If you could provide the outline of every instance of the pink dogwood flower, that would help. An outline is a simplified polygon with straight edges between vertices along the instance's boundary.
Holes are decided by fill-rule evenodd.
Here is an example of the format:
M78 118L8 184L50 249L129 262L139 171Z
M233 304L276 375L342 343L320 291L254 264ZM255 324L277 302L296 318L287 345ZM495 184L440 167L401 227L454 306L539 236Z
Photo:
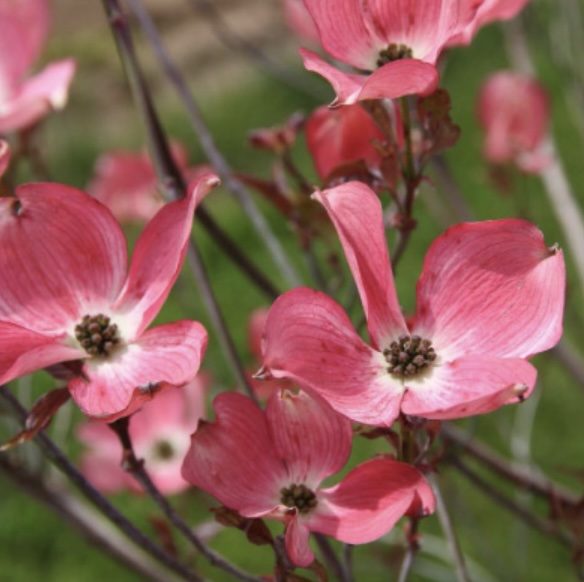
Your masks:
M181 477L182 462L190 446L190 435L196 428L198 420L205 416L205 384L199 376L182 387L171 387L152 401L146 404L130 418L129 432L137 458L144 460L147 471L158 489L165 494L173 494L181 492L190 485ZM79 425L77 429L78 438L87 448L81 459L81 466L84 473L98 489L106 493L114 493L128 488L137 492L143 491L141 486L130 474L122 469L121 464L123 450L118 437L108 425L102 422L93 421Z
M318 32L310 15L306 9L302 0L284 0L284 12L286 22L292 31L303 41L315 46L319 45L319 37Z
M516 16L525 6L529 0L485 0L478 9L475 16L472 20L464 29L461 33L457 35L448 42L449 46L462 45L468 45L482 27L493 22L510 20Z
M37 122L52 110L61 109L66 104L69 86L75 71L75 63L71 58L54 62L45 67L41 72L29 79L26 78L29 69L37 59L46 40L49 24L49 9L47 0L0 0L0 134L21 130Z
M546 247L541 232L527 221L512 219L460 224L449 229L430 245L417 287L417 311L410 326L406 323L398 302L387 247L381 205L376 195L364 184L351 182L313 195L325 207L337 231L360 295L368 323L371 348L359 337L341 306L324 294L307 288L296 288L277 298L268 315L263 346L264 368L259 375L289 378L326 399L334 409L354 420L368 424L389 426L401 413L432 419L448 419L489 412L505 404L523 400L533 389L537 371L526 359L555 345L561 336L565 281L565 267L561 250Z
M384 135L367 112L357 104L334 110L325 107L321 107L315 110L308 119L306 125L306 135L307 145L312 157L319 176L322 180L326 179L335 168L354 162L363 161L372 166L379 166L381 156L373 144L375 140L381 143L385 141Z
M427 95L433 92L438 84L438 72L434 66L441 51L453 37L461 33L472 21L483 0L306 0L305 4L317 27L322 46L332 57L357 69L360 73L347 73L327 63L314 52L304 49L299 50L306 68L317 73L327 79L333 87L337 96L332 105L345 105L368 99L396 98L411 94Z
M150 158L146 152L118 151L113 151L103 155L97 160L94 170L94 177L87 187L87 191L111 210L114 215L120 223L135 222L145 222L151 219L162 206L164 202L159 190L158 180ZM179 169L188 174L189 180L194 180L197 176L209 171L208 167L202 166L188 170L188 156L184 147L178 143L171 143L171 150L172 156Z
M207 344L207 333L200 323L186 320L146 329L157 315L181 269L191 231L194 211L203 196L219 182L214 174L206 174L191 185L184 199L165 205L146 226L136 245L128 273L126 243L121 228L107 208L82 191L58 184L43 183L22 185L16 189L17 198L0 198L0 279L3 283L0 289L0 384L34 371L63 362L78 361L82 363L81 373L67 383L72 396L86 416L106 418L130 412L150 397L159 383L182 385L195 377Z
M286 525L286 548L291 560L299 566L308 566L315 558L307 542L310 532L319 532L350 544L367 543L385 535L405 513L421 516L433 512L435 503L433 493L421 473L410 465L383 458L368 461L356 467L338 485L320 489L321 482L344 467L350 454L352 434L350 421L335 413L321 398L314 398L303 392L295 394L288 390L279 390L272 395L264 413L246 396L235 393L222 393L213 401L217 419L212 423L201 423L192 437L192 443L183 465L183 477L217 498L221 503L247 517L266 517L283 521Z
M549 100L546 92L537 80L523 74L511 71L500 71L488 77L481 89L478 101L478 112L479 120L485 131L484 154L487 160L494 164L514 163L523 171L529 173L538 173L550 163L551 159L543 150L542 146L547 134L549 118Z

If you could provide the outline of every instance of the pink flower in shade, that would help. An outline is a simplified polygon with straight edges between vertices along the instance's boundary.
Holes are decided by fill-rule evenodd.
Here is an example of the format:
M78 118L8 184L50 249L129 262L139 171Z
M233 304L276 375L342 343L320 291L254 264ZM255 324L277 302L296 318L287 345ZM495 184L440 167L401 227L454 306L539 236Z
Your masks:
M190 435L196 428L198 420L205 416L205 386L198 376L183 387L171 387L156 398L156 402L149 402L131 417L129 431L137 458L144 460L148 473L159 490L166 494L179 493L188 487L188 483L181 476L182 463L190 445ZM81 460L82 470L97 488L106 493L112 493L128 488L137 491L142 491L140 484L121 468L122 449L119 439L113 430L104 423L92 421L79 425L77 433L80 441L88 448Z
M448 419L488 412L504 404L520 401L533 390L537 371L526 359L555 345L561 336L565 280L565 268L561 250L545 246L541 232L529 222L513 219L461 224L453 227L437 238L428 250L417 288L417 313L408 327L399 307L386 244L381 205L376 195L364 184L352 182L313 195L325 207L337 231L360 295L367 319L371 348L358 336L342 308L325 294L305 288L296 288L280 296L272 306L265 327L263 376L290 378L326 399L333 408L350 418L368 424L389 426L401 413L432 419Z
M516 16L525 6L529 0L485 0L478 9L475 16L462 32L454 37L448 42L449 46L462 45L469 45L481 27L496 21L505 21L510 20Z
M549 115L549 103L547 94L541 85L531 77L511 71L500 71L489 76L481 88L478 101L478 114L480 122L486 133L484 145L484 154L488 161L494 164L514 163L525 172L536 173L545 168L551 161L549 155L543 152L542 146L547 134Z
M214 174L206 174L190 186L184 199L165 205L146 226L136 245L128 272L125 240L120 227L109 210L84 192L58 184L25 184L16 189L17 198L0 198L0 281L0 383L61 362L82 361L82 373L67 383L72 396L85 415L110 419L135 410L137 405L150 398L158 383L181 385L195 378L207 343L207 333L200 323L186 320L146 329L157 315L181 269L191 231L194 210L201 199L219 180Z
M49 9L47 0L0 0L0 135L25 128L37 122L51 110L64 107L76 66L72 58L51 63L35 76L26 79L27 72L36 60L46 39L49 23Z
M155 170L149 157L146 152L114 151L103 155L97 161L94 171L94 176L87 188L88 192L108 207L120 222L145 222L151 219L163 205L163 199L160 194L158 182ZM183 172L187 172L187 154L185 148L180 144L174 142L171 146L172 156L176 164ZM204 173L210 172L207 167L202 166L188 170L189 179L193 180Z
M212 423L201 423L192 437L192 444L183 464L183 477L217 498L221 503L247 517L266 517L280 520L286 524L286 546L290 559L299 566L308 566L315 558L308 544L309 532L319 532L350 544L367 543L386 534L404 514L426 515L434 510L434 497L428 484L418 470L409 465L387 459L370 460L356 467L336 486L320 489L321 482L344 467L350 454L352 434L350 422L336 413L321 399L311 397L303 392L295 394L288 390L279 390L272 395L264 412L246 397L236 393L223 393L213 401L217 419Z
M334 110L324 107L317 108L308 119L306 125L306 135L307 145L320 178L324 180L338 167L355 162L364 161L371 166L378 166L380 162L380 154L372 143L376 140L382 144L385 140L384 136L371 117L359 104Z
M319 43L319 37L318 32L310 15L306 9L302 0L284 0L284 10L286 22L292 31L302 40L317 47Z
M304 49L299 50L306 68L323 76L332 84L337 96L332 105L344 105L370 99L395 98L411 94L427 95L433 92L438 84L438 72L434 66L441 51L451 38L465 29L475 16L477 9L484 0L304 0L318 30L322 46L332 57L357 69L372 74L354 74L344 72L328 64L315 53Z

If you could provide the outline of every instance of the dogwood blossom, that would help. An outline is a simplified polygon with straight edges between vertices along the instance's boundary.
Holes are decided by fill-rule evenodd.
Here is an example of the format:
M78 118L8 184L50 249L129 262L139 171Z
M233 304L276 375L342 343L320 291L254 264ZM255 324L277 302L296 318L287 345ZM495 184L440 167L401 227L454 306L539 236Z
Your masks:
M264 412L245 396L235 393L222 393L213 401L217 419L212 423L201 422L192 437L192 444L183 464L183 477L217 498L221 503L247 517L265 517L280 520L286 524L286 546L290 559L299 566L309 565L315 558L308 544L309 532L319 532L351 544L365 543L381 537L406 513L418 516L427 515L434 510L435 500L430 487L420 472L412 466L384 458L370 460L356 467L340 482L332 487L320 488L321 482L344 467L350 454L352 434L350 421L335 413L321 398L314 398L303 392L295 394L288 390L279 390L273 393Z
M181 476L181 465L190 445L190 434L195 430L198 420L205 416L205 384L198 375L194 380L181 387L171 387L158 396L155 401L148 402L130 418L129 432L137 458L144 460L149 475L159 490L167 494L174 494L182 491L189 485ZM122 469L121 463L123 451L118 437L108 425L99 421L90 421L77 426L77 437L87 448L81 459L81 466L84 473L98 489L109 494L128 488L137 491L143 491L137 481L127 472Z
M565 285L565 268L561 250L546 247L540 230L526 221L513 219L461 224L453 227L437 238L428 250L417 288L417 311L410 325L406 323L397 299L386 242L381 205L376 195L363 183L351 182L313 195L325 207L339 235L367 317L371 348L359 337L341 306L324 294L307 288L296 288L280 296L272 306L266 322L263 347L264 365L258 376L291 379L326 399L333 408L354 420L372 425L391 425L400 413L432 419L448 419L488 412L504 404L522 400L533 390L537 371L526 359L557 344L561 335Z
M299 50L306 68L324 77L332 84L337 96L332 105L344 105L370 99L395 98L411 94L428 95L436 89L438 82L438 73L435 66L439 54L452 38L461 33L472 21L483 0L305 0L305 5L311 15L318 30L322 46L332 57L357 69L358 74L345 72L329 64L314 52L304 49Z
M66 59L50 63L39 73L28 79L26 77L32 65L37 59L46 40L49 26L49 8L47 0L0 0L0 134L21 130L37 122L51 110L61 109L66 104L69 86L75 71L75 63L73 59Z
M82 191L58 184L43 183L22 185L16 189L16 198L0 199L0 339L0 384L31 372L63 362L81 361L81 370L68 384L72 397L86 415L94 417L109 417L134 411L137 404L149 399L159 383L181 385L193 379L197 372L207 344L207 334L200 322L182 321L146 329L158 313L180 271L190 236L194 210L201 199L219 180L214 174L206 174L191 185L185 198L165 205L147 225L136 245L128 273L126 269L126 243L121 228L107 208Z

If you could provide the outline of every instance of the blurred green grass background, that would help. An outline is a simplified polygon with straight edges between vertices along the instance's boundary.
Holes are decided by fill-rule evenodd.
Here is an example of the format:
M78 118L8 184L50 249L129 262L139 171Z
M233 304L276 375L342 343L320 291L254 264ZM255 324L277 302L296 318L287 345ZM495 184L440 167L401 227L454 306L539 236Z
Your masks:
M563 236L537 178L522 178L514 195L503 196L491 187L481 155L481 135L475 119L475 99L482 81L490 72L507 66L502 33L496 26L481 33L471 47L450 52L442 84L450 92L453 104L452 118L462 127L462 139L446 156L469 206L480 220L520 215L532 220L544 231L548 244L563 243ZM49 511L22 493L0 472L0 582L134 581L141 578L101 553ZM517 520L472 487L451 468L443 467L439 478L465 554L484 570L474 580L528 581L575 580L570 552ZM281 123L295 110L309 111L333 97L323 82L321 102L259 73L245 78L226 92L200 93L201 107L221 150L238 171L268 175L271 157L245 146L245 134L252 129ZM531 446L532 461L553 478L581 492L583 480L574 473L584 467L582 415L584 387L576 385L552 356L543 354L534 360L540 372L537 399L520 407L536 407ZM124 129L112 141L100 131L100 124L107 124L107 111L93 111L89 102L93 86L74 90L69 108L48 122L43 139L53 180L84 188L96 158L105 148L143 148L143 134L127 93L119 91L120 107L125 113ZM247 341L246 320L253 309L267 303L198 226L195 231L218 299L240 352L251 362ZM544 49L538 46L537 59L541 80L551 93L553 108L553 131L579 201L584 203L584 193L578 177L582 162L582 141L563 99L563 79ZM231 389L234 384L189 273L184 271L158 321L187 317L202 320L211 334L204 368L212 373L216 388ZM414 289L426 248L442 228L424 203L423 196L435 196L438 204L444 204L441 194L427 187L416 207L418 225L399 270L398 293L405 311L414 309ZM265 266L272 279L284 287L250 224L230 196L221 190L208 197L208 208L222 226L259 265ZM386 540L354 551L357 581L372 582L395 579L394 547L403 543L400 525ZM507 407L492 414L460 423L507 456L514 431L525 414L519 407ZM211 544L234 561L258 573L268 573L271 563L270 551L249 546L239 531L223 531ZM204 162L202 152L183 112L172 97L163 93L158 99L167 133L187 145L193 163ZM149 499L124 494L112 497L116 505L147 532L154 534L149 518L159 514ZM447 551L439 548L434 558L421 549L412 580L455 580L453 571L439 562ZM580 345L584 313L576 283L568 292L566 332L574 345ZM207 501L193 491L172 500L192 523L210 518ZM292 255L298 256L296 239L282 218L263 200L257 201ZM80 453L70 425L51 427L74 457ZM434 541L443 536L435 515L421 522L422 548L425 533ZM380 444L357 439L352 464L380 449ZM308 156L300 147L296 149L297 162L310 176L314 175ZM50 381L42 373L34 379L33 395L40 394ZM231 579L198 561L211 580ZM104 58L78 54L80 68ZM512 497L520 492L494 479L490 480ZM545 516L545 509L527 496L520 499ZM26 444L16 454L35 456L33 444ZM0 436L5 439L16 426L0 425ZM63 39L52 49L57 53L67 50ZM115 74L122 78L121 68L111 67ZM303 75L297 61L289 64ZM76 422L81 415L71 410ZM575 281L570 264L569 279ZM101 35L109 34L104 24ZM116 58L109 47L108 57ZM303 270L301 259L295 262Z

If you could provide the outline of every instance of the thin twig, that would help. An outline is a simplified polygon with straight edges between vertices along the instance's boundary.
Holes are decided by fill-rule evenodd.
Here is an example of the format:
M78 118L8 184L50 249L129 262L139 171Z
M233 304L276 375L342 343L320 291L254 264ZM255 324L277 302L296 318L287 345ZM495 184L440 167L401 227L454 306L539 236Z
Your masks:
M133 43L126 19L121 11L118 0L103 0L104 5L113 34L131 86L133 94L147 132L149 145L156 170L160 180L164 187L164 192L169 199L177 199L183 195L185 186L181 175L172 158L165 135L163 131L142 75L134 49ZM193 271L198 288L210 316L224 355L236 379L252 399L256 398L247 376L242 362L238 355L233 341L213 292L195 241L191 239L188 251L188 261Z
M349 582L349 578L347 576L343 565L334 551L327 538L323 534L315 533L314 537L318 546L321 551L322 555L328 566L332 571L338 580L342 582Z
M464 555L460 547L452 521L445 503L437 480L433 475L428 478L432 485L437 504L437 512L440 523L448 544L452 557L458 582L472 582L466 567Z
M35 437L35 441L42 449L46 456L101 513L110 521L127 537L134 543L152 557L189 582L201 582L202 580L197 574L147 537L131 522L116 509L83 475L69 460L47 435L42 432ZM11 393L7 386L0 386L0 395L11 407L23 424L28 415L28 413Z
M227 161L217 147L213 137L204 120L197 103L181 73L170 59L164 48L156 28L141 0L128 0L140 23L165 73L176 91L184 106L204 152L209 161L218 173L227 189L235 197L254 226L280 272L292 287L300 285L300 278L285 253L282 246L256 205L249 191L234 175Z
M188 0L192 7L204 15L218 38L224 45L238 55L245 57L260 70L295 90L303 93L322 102L323 96L320 91L311 83L307 82L306 78L280 66L279 62L274 60L257 46L236 33L221 16L213 3L208 0Z
M450 424L444 423L441 430L441 434L445 439L454 443L475 459L487 466L500 476L548 500L555 500L568 507L572 507L578 504L580 500L578 496L560 485L536 473L519 468L499 455L483 444L469 440L464 432Z
M554 137L549 133L541 149L549 155L551 162L539 172L553 210L562 227L571 256L579 278L581 292L584 291L584 238L584 217L572 190L559 156ZM521 23L521 19L517 18L507 24L504 28L508 55L514 67L518 70L529 75L535 75L535 67L530 55L529 49Z
M139 574L141 580L148 580L152 582L172 582L177 579L172 576L169 571L160 569L150 556L143 552L139 552L127 544L125 539L98 514L92 511L67 492L59 490L42 481L41 477L31 472L23 466L12 462L7 455L0 455L0 470L18 486L20 492L24 492L31 497L56 513L59 517L73 527L91 543L93 547L98 547L127 567Z
M240 569L212 550L198 538L192 529L178 514L152 481L144 466L144 462L136 457L128 430L130 418L125 417L109 425L119 437L124 453L122 465L140 484L162 511L167 518L182 535L199 551L207 558L210 563L240 580L247 582L263 582L260 578L249 574Z
M450 461L450 465L454 467L479 489L490 497L500 505L520 518L527 524L544 534L555 539L563 545L573 550L575 546L575 540L563 530L559 528L557 524L550 520L537 516L530 511L517 504L514 500L510 499L497 490L479 476L476 472L472 470L458 458L453 457Z
M411 517L409 522L408 541L408 546L402 562L398 576L398 582L407 582L416 556L419 550L419 545L417 542L417 532L419 521L417 518Z

